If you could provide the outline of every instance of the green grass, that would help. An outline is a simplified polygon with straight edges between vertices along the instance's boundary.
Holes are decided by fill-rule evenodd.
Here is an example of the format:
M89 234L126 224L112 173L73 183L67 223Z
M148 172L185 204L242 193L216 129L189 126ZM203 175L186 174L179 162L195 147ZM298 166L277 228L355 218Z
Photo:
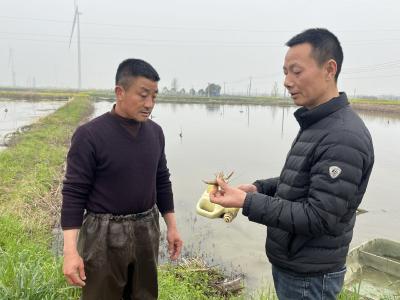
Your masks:
M0 153L0 294L2 299L78 299L79 290L68 286L63 278L60 259L55 257L49 249L51 238L51 229L57 216L50 217L49 205L57 199L49 199L50 191L59 183L56 179L60 177L65 159L68 142L74 129L84 116L88 115L92 107L89 98L80 96L71 101L51 115L34 124L25 132L15 135L9 148Z
M159 268L159 299L171 300L180 299L196 299L200 300L213 299L242 299L229 294L225 294L219 291L215 287L215 283L224 279L222 275L216 268L208 268L193 260L188 264L183 266L171 265L170 264L164 265Z
M0 228L2 228L0 239L1 243L0 248L0 298L5 300L24 299L78 299L80 290L67 286L64 279L61 275L61 261L53 255L48 249L47 245L42 238L38 241L35 233L27 231L16 217L8 215L0 217Z
M77 93L65 91L47 91L43 90L43 91L20 90L16 91L12 90L0 90L0 98L19 100L41 101L48 100L66 100L70 98L78 95ZM82 93L80 93L79 96L86 96Z
M350 98L350 102L356 104L360 104L379 105L400 105L400 100L396 100L378 99L368 99L354 98Z
M159 94L156 101L160 102L175 103L181 103L186 104L190 103L203 104L215 104L238 105L282 105L284 106L293 105L293 101L289 98L274 97L262 96L253 96L249 97L243 96L232 96L224 95L216 97L199 96L181 95L165 95Z

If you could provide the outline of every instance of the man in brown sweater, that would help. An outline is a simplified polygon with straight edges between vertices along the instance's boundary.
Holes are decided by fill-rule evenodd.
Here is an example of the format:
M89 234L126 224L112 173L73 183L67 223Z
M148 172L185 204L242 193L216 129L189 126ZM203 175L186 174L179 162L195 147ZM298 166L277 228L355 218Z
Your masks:
M168 247L171 259L175 260L180 254L182 243L176 224L171 183L164 150L165 146L164 136L161 127L149 119L158 90L159 76L153 67L145 61L137 59L127 59L120 64L117 71L115 92L116 103L112 110L79 127L74 134L67 159L67 170L63 188L63 202L61 216L61 223L64 233L64 273L69 284L83 287L82 299L157 299L158 294L157 275L157 266L160 232L158 219L160 211L167 226Z

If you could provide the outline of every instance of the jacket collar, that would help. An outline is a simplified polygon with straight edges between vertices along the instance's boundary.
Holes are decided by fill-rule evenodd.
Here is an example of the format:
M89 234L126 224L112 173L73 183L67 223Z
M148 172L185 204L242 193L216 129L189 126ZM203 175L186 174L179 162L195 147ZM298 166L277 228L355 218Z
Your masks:
M340 92L338 97L333 98L327 102L316 107L310 110L304 107L299 108L295 111L294 115L302 129L305 129L315 123L326 117L336 111L348 105L349 104L347 96L344 92Z

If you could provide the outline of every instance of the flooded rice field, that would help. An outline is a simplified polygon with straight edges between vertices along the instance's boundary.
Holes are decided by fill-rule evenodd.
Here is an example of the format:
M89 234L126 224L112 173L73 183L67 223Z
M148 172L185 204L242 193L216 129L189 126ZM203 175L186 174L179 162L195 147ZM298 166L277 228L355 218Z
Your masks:
M195 207L206 186L201 179L209 179L218 171L235 172L231 181L233 185L252 182L257 179L270 177L279 175L289 148L299 128L293 114L295 107L241 106L190 104L172 104L158 103L153 112L153 120L162 126L166 139L166 152L172 179L178 225L184 240L184 255L201 255L211 264L217 264L225 268L227 272L240 272L245 275L246 283L250 289L257 288L272 280L270 266L265 255L264 248L266 230L264 226L250 222L240 213L234 221L228 224L219 219L207 219L196 214ZM351 248L370 239L380 237L400 240L400 205L398 187L400 172L400 118L379 113L368 112L360 114L372 134L375 150L376 161L367 192L361 205L368 212L358 216ZM96 102L94 117L112 109L112 102Z
M18 100L0 99L0 152L5 146L5 139L7 135L20 129L27 125L31 124L41 117L49 114L53 112L65 103L65 101L32 101Z

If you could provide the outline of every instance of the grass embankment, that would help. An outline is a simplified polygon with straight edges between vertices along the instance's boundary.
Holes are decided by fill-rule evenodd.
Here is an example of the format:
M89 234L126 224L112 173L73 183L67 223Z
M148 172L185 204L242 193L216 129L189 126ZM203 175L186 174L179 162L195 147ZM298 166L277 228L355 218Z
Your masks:
M157 98L158 102L170 103L191 104L246 105L265 105L270 106L274 105L283 106L294 106L291 97L255 96L222 95L214 97L184 94L169 95L160 93ZM68 90L48 89L28 89L2 88L0 91L0 98L20 99L29 100L49 99L54 100L66 99L74 95L77 91L72 89ZM381 112L396 115L400 115L400 100L377 99L353 98L349 98L351 104L357 111ZM114 92L111 90L85 90L86 95L91 95L98 101L107 100L114 101Z
M157 102L191 104L200 104L235 105L250 105L281 106L295 106L292 99L288 97L285 98L281 97L257 96L246 97L244 96L225 96L213 97L181 95L174 96L170 95L159 95L157 98ZM353 108L358 111L376 112L400 116L400 100L374 99L369 99L355 98L349 100Z
M156 97L158 102L174 103L197 104L216 104L239 105L279 105L284 106L293 105L292 99L287 98L278 97L256 96L247 97L245 96L233 96L223 95L216 97L201 96L179 95L165 95L161 94Z
M194 104L219 105L250 105L281 106L295 106L292 99L288 97L254 96L242 96L222 95L217 97L182 95L170 95L160 94L157 98L158 103ZM351 98L349 100L353 108L359 111L379 112L397 115L400 115L400 100L375 99ZM114 95L110 92L99 91L94 93L99 101L104 100L114 101Z
M398 116L400 113L400 100L373 99L365 99L353 98L355 99L350 99L350 102L353 108L358 111L372 112L376 112Z
M23 90L0 90L0 99L3 98L7 99L20 100L38 101L49 100L67 100L77 94L73 91L53 90L55 91L49 90L33 90L25 89ZM87 96L88 94L79 93L81 97Z
M78 290L67 287L61 273L60 262L50 251L51 229L58 216L57 208L59 205L53 203L52 194L59 185L59 181L66 155L68 142L74 129L81 120L90 113L92 106L88 97L78 97L68 103L53 114L32 125L29 130L14 137L11 147L0 153L0 295L1 299L69 299L77 298Z

